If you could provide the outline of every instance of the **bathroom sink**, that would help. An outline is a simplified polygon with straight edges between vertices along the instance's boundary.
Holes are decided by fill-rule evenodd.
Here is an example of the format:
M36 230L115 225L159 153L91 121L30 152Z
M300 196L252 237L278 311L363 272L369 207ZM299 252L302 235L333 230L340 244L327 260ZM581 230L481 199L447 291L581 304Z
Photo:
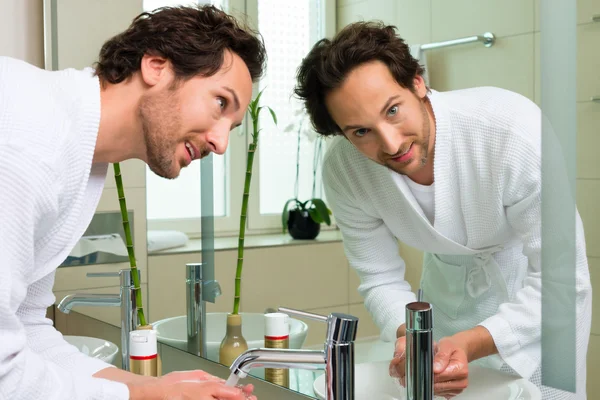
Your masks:
M477 366L469 366L469 386L464 392L452 399L459 400L504 400L541 400L541 394L538 388L527 380L497 371ZM389 361L379 361L375 362L365 363L355 365L355 400L406 400L405 388L397 384L397 380L389 376ZM325 374L314 380L313 389L317 398L323 400L325 399ZM435 399L445 399L436 395Z
M187 317L184 315L165 319L156 322L152 324L157 333L157 338L159 342L184 350L187 350ZM207 313L206 318L207 334L206 332L207 344L207 359L218 362L220 344L226 333L226 323L227 313ZM242 316L242 333L247 342L249 348L259 348L264 347L264 314L260 313L240 313ZM296 349L302 348L308 332L308 325L302 321L290 317L290 334L289 347Z
M107 363L112 364L119 350L117 345L111 342L102 339L84 336L76 336L64 335L63 338L70 344L75 346L81 352L89 356L100 359Z

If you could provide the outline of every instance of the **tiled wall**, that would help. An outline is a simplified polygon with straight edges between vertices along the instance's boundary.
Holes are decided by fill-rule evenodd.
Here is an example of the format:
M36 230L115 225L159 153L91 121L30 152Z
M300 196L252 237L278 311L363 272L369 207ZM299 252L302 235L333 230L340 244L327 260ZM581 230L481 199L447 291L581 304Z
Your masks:
M397 26L400 33L411 45L442 41L491 32L496 35L497 41L493 47L486 48L479 44L466 45L426 51L431 87L440 91L485 85L498 86L521 93L540 104L540 33L539 12L540 0L494 0L473 2L468 0L338 0L338 29L353 21L360 20L378 19ZM600 209L597 205L600 198L600 159L597 155L600 144L600 103L591 102L591 96L600 96L600 23L592 23L592 16L600 14L600 0L577 0L577 109L578 125L577 148L577 204L584 223L593 289L600 292ZM594 293L592 334L588 354L588 399L600 399L600 382L592 377L600 375L600 296ZM418 251L408 250L412 258L418 259Z

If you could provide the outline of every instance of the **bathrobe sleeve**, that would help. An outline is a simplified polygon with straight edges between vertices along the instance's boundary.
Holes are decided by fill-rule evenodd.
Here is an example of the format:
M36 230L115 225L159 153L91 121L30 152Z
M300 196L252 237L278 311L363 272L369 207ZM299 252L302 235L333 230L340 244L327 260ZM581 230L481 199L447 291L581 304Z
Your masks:
M542 253L541 153L540 144L529 139L541 130L541 116L538 107L527 101L523 106L524 115L519 120L519 125L514 127L515 134L508 139L507 150L502 155L505 161L503 166L505 186L503 201L508 222L523 244L523 251L529 261L522 289L510 294L511 300L501 305L497 313L481 323L491 334L502 359L524 378L529 378L541 365L541 333ZM589 324L591 289L583 227L579 213L575 212L576 222L575 260L567 259L560 255L558 262L566 268L575 268L576 280L575 292L577 304L577 345L579 349L589 330ZM554 136L548 135L543 138L554 145L543 155L554 159L550 183L552 187L549 192L554 201L561 201L565 206L557 209L567 209L566 204L573 201L564 190L568 183L564 163L559 160L562 156ZM564 230L560 226L544 227L544 245L562 249L568 243L573 243L573 237L564 237ZM562 273L548 275L548 281L544 281L544 288L550 296L564 296L573 288L560 281ZM557 317L566 312L572 312L572 304L564 300L565 309L552 311Z
M35 244L36 230L54 209L50 173L41 166L25 165L23 160L33 161L8 144L0 143L0 386L0 398L15 400L54 399L66 400L75 399L129 399L127 385L90 376L107 365L81 354L72 346L68 345L45 317L46 307L52 304L54 297L52 293L53 274L29 286L28 276L36 264Z
M338 171L337 167L325 160L323 170L323 179L327 201L333 213L337 225L342 233L345 253L350 265L356 272L360 279L359 292L364 299L365 305L381 333L381 339L385 341L395 341L397 328L405 322L405 306L416 299L408 282L404 279L406 266L399 252L399 243L382 219L368 215L355 204L351 195L342 188L349 187L349 182L342 182L345 178Z

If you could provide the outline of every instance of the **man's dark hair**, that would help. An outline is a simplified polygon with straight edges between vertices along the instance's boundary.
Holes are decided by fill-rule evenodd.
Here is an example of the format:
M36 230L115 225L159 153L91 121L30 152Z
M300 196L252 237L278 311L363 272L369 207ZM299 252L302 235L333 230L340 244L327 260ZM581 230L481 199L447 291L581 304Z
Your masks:
M224 51L228 49L242 58L249 70L253 81L258 80L263 74L266 61L266 52L264 44L259 34L246 27L242 27L233 17L211 5L197 6L163 7L151 12L144 12L134 19L128 29L107 41L101 49L98 62L95 64L96 74L102 82L114 84L127 80L135 73L140 70L142 57L146 54L164 57L171 62L176 80L186 80L199 75L208 77L214 75L221 67L224 61Z
M311 119L314 129L319 133L326 136L343 134L331 116L325 104L325 96L331 91L341 86L348 75L353 69L365 63L378 60L385 64L398 84L407 89L414 90L413 81L416 76L424 74L424 69L415 58L411 56L409 46L396 33L396 27L384 24L378 21L361 21L346 26L337 34L333 40L322 39L316 43L309 53L303 60L297 72L297 84L294 91L296 95L304 102L305 108Z

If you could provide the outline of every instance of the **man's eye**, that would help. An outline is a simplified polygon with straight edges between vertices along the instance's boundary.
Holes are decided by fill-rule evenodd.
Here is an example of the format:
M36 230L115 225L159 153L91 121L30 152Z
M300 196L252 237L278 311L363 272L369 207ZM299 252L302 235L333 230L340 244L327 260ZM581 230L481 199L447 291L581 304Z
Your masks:
M368 131L366 128L362 128L355 131L354 134L359 137L363 137Z
M397 114L398 112L398 106L392 106L388 111L388 115L393 116Z
M225 109L227 106L227 101L226 99L222 97L218 97L217 100L221 109Z

